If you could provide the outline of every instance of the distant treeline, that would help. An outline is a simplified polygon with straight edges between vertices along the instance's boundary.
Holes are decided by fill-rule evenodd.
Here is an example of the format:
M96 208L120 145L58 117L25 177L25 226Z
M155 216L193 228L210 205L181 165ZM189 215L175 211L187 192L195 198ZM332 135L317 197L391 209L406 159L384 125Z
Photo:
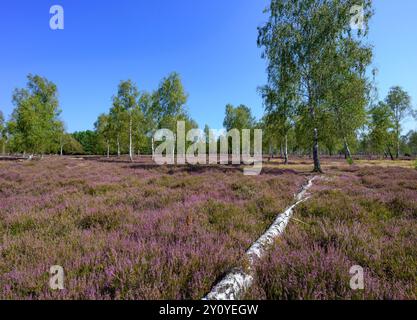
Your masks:
M258 89L264 100L265 114L258 122L253 116L250 108L244 105L226 105L224 124L225 129L263 129L263 150L265 154L282 154L286 162L291 154L310 155L314 158L314 171L321 171L320 154L343 154L350 162L354 154L378 155L395 159L403 155L417 155L417 131L412 131L402 136L402 125L406 118L416 116L409 94L399 86L392 87L384 101L377 101L376 70L369 70L373 57L373 47L366 42L369 29L369 21L373 15L372 0L363 1L364 18L359 28L352 28L351 14L352 0L328 0L324 1L304 0L297 1L271 0L268 21L258 29L258 44L267 63L268 84ZM77 153L111 155L129 154L132 159L135 154L151 154L154 147L153 134L159 129L164 128L175 132L177 121L186 122L186 130L197 128L197 124L189 115L186 108L188 96L177 73L172 73L162 80L157 89L152 92L140 91L134 82L130 80L120 82L108 112L98 116L93 130L68 134L61 119L56 86L48 80L39 76L29 75L26 88L15 90L12 98L15 108L9 120L5 123L2 115L0 124L2 151L31 154L58 153L63 154ZM207 125L203 132L210 130Z
M75 154L98 155L116 155L129 154L131 145L132 154L152 154L152 136L157 129L166 128L176 132L176 121L185 121L187 130L198 127L195 121L188 115L186 107L187 96L178 74L174 73L162 80L158 89L151 93L139 92L134 83L130 80L121 82L109 112L100 115L94 125L95 129L68 134L65 130L65 125L59 117L61 112L59 106L56 86L48 80L39 76L29 75L26 88L15 90L12 97L15 108L9 120L5 121L0 111L0 144L2 153L43 154ZM346 148L348 142L350 154L371 155L378 155L394 159L401 155L417 156L417 131L411 131L405 135L399 135L397 156L397 137L401 129L401 121L406 117L397 115L406 111L411 114L410 96L399 87L393 87L386 99L365 110L362 126L351 133L346 141L336 134L330 122L325 121L321 123L322 132L319 138L320 144L319 153L329 155L342 154L347 157ZM286 124L278 114L279 106L268 112L260 121L256 121L249 107L242 105L235 107L229 103L225 109L224 130L263 128L263 150L266 155L279 155L287 159L289 155L312 155L312 141L306 133L302 118L295 116ZM210 127L206 125L203 132L207 134Z

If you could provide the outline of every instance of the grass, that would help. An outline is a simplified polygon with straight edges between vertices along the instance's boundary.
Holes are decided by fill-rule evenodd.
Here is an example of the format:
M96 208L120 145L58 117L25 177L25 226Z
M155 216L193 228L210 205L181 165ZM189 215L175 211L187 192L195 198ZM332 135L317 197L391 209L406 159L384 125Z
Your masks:
M294 195L310 176L311 164L309 160L294 160L286 167L275 161L266 164L262 175L248 178L236 167L155 166L146 160L131 164L127 161L96 159L83 160L51 158L43 161L21 162L0 162L0 299L201 299L224 273L246 262L241 260L246 250L293 200ZM352 166L343 159L323 159L325 176L315 182L312 198L297 209L294 220L266 257L256 265L255 284L247 294L247 299L415 299L417 291L417 201L417 174L411 161L372 161L356 160ZM49 290L49 267L60 264L65 270L65 290L57 292ZM350 267L360 264L365 270L365 291L354 291L349 288Z
M267 257L256 266L256 283L247 295L248 299L417 299L417 172L404 168L384 167L372 167L362 165L343 172L337 171L330 172L332 179L318 180L313 198L298 208L295 218L305 223L291 223L285 234L276 244ZM356 264L362 266L365 271L365 291L351 291L349 269Z
M0 299L199 299L208 292L218 277L238 264L247 247L260 236L277 214L287 206L306 179L304 175L291 172L276 171L256 177L245 177L240 169L217 167L155 167L148 163L139 163L73 160L69 158L53 159L31 162L2 162L0 168ZM59 292L51 291L48 286L49 270L52 265L62 265L65 271L65 290Z

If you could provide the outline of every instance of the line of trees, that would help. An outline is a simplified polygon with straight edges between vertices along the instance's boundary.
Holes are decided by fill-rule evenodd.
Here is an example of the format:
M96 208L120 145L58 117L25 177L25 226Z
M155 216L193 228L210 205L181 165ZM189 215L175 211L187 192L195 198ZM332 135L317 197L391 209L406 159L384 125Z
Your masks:
M263 49L263 57L267 62L268 83L259 89L264 101L265 115L257 122L248 106L227 104L223 127L227 130L263 128L264 153L271 155L281 154L286 164L292 154L312 156L314 163L314 171L321 173L320 154L342 154L350 162L353 154L380 155L396 160L402 155L417 155L417 132L413 131L402 137L402 124L407 117L414 116L410 95L399 86L392 87L384 100L378 102L375 82L376 70L369 70L372 60L372 47L366 41L373 12L371 0L272 0L268 10L269 18L265 24L258 29L258 46ZM12 99L15 108L9 120L5 122L4 115L0 112L0 142L2 152L18 152L30 156L50 153L65 154L83 153L87 154L116 155L128 154L132 161L135 154L152 154L155 147L153 136L157 129L169 129L175 133L178 120L186 122L186 132L198 125L189 115L186 107L188 96L177 73L171 73L161 81L157 89L152 92L140 91L132 80L120 81L108 112L99 115L92 130L67 134L60 113L57 86L47 79L36 75L29 75L26 87L14 91ZM364 12L361 28L352 30L350 11L353 5L362 5ZM204 132L209 134L209 128L206 124Z
M0 141L2 148L2 153L21 153L31 158L35 155L54 154L105 154L109 156L113 154L121 155L127 153L133 161L133 155L142 153L151 154L154 148L153 136L155 131L162 128L167 128L175 132L177 121L184 121L186 125L186 131L198 127L195 121L189 117L186 106L188 96L177 73L172 73L162 80L158 88L152 93L139 91L135 83L131 80L121 81L117 88L117 92L112 98L112 104L109 112L99 115L94 125L94 131L89 130L70 134L66 133L64 122L60 118L61 111L59 106L57 86L46 78L30 74L25 88L15 90L12 98L14 109L9 121L5 122L3 115L0 111Z
M17 89L13 92L12 99L14 109L9 121L5 123L3 114L0 115L0 139L2 146L2 153L11 152L27 154L31 158L35 154L42 155L52 153L64 153L64 146L70 147L74 153L81 151L81 147L73 137L65 132L65 125L59 118L61 111L59 107L57 86L45 78L35 75L29 74L27 78L27 84L25 88Z
M188 116L186 109L187 96L178 74L174 73L162 80L158 88L152 93L140 92L131 80L121 81L116 94L112 99L112 105L108 113L99 115L93 131L89 130L70 134L66 133L64 124L59 118L60 112L56 86L48 80L39 76L29 75L26 88L15 90L12 97L15 108L9 121L5 122L4 116L0 111L0 143L2 153L11 152L23 153L31 157L35 154L96 154L115 155L128 154L132 159L134 154L151 154L154 147L153 135L157 129L167 128L175 132L177 121L185 121L187 131L198 125ZM318 122L321 133L317 139L322 143L317 153L330 155L343 154L348 160L353 154L381 155L395 159L402 155L417 155L417 131L410 131L407 135L401 136L401 124L407 117L413 115L410 95L397 85L390 90L385 100L366 108L355 106L337 108L321 109L321 118ZM256 120L248 106L242 105L235 107L230 104L226 105L223 125L226 131L233 129L263 129L264 154L275 155L280 154L287 164L290 155L312 155L312 140L309 134L311 127L299 110L288 104L278 104L279 95L268 87L263 87L261 91L265 99L266 113L260 121ZM208 139L209 128L206 124L204 131Z
M410 130L405 136L401 134L403 121L410 117L416 115L411 106L410 97L406 91L397 86L391 88L387 96L384 100L365 108L361 123L358 129L352 130L347 142L338 131L343 122L332 120L338 126L331 126L332 122L321 122L322 131L319 139L320 145L318 154L331 156L340 155L351 161L352 155L375 156L381 156L395 160L402 156L417 156L417 131ZM311 135L302 128L303 124L298 122L300 118L295 116L291 122L284 122L278 112L268 113L268 111L257 126L263 129L264 154L275 155L280 155L287 164L290 155L307 155L312 156ZM392 99L399 96L404 97L399 100Z
M322 144L329 154L342 150L348 160L352 162L352 146L359 153L379 152L398 158L401 151L401 122L412 113L410 96L400 87L392 87L385 101L373 106L374 79L369 79L369 67L372 61L372 48L366 41L369 29L369 21L373 14L372 0L272 0L267 11L269 18L265 25L259 28L258 46L263 48L263 56L267 61L268 84L260 89L264 98L266 113L262 121L265 132L264 139L270 146L278 141L286 163L288 162L288 144L290 140L294 150L313 155L315 172L322 172L319 155L323 152ZM352 29L352 20L351 9L355 4L363 7L363 20L357 30ZM362 141L358 140L362 132Z
M169 129L175 132L177 121L185 121L187 131L198 126L189 115L186 106L188 97L178 73L171 73L161 81L157 89L153 92L140 91L132 80L120 81L116 94L112 97L112 105L108 112L100 115L94 125L95 131L76 132L72 135L83 145L85 153L92 154L98 154L115 155L128 154L132 161L135 154L152 154L155 147L153 139L154 133L159 129Z

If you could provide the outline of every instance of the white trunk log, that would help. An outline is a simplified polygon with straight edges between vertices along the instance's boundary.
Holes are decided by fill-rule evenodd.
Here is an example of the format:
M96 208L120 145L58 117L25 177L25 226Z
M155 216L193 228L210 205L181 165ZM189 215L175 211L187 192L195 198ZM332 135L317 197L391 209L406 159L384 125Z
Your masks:
M279 215L271 226L251 247L246 253L245 255L249 263L247 270L240 269L236 269L231 272L212 289L212 291L202 300L236 300L242 298L246 290L252 285L254 277L254 272L253 267L255 262L263 257L266 251L274 242L276 238L282 235L293 214L293 210L301 203L308 199L307 192L313 185L313 181L317 178L313 177L302 189L295 197L296 203L291 206L283 213Z

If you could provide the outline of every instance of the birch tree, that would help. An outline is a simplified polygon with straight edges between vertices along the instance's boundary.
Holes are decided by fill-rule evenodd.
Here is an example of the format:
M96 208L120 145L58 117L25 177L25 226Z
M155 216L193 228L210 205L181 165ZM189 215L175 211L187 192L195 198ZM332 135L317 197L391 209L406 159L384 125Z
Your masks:
M395 125L393 121L393 111L385 102L381 102L375 106L371 108L370 113L369 134L369 138L372 150L380 154L387 154L394 160L393 148L395 144Z
M370 50L363 43L368 31L368 22L372 14L371 0L272 0L268 9L269 18L265 25L259 28L258 45L263 48L263 57L267 59L268 63L267 71L269 84L274 90L288 92L287 96L293 96L298 105L291 105L297 112L302 114L301 120L310 122L308 126L312 128L310 133L314 163L314 172L322 172L319 155L319 144L320 116L329 112L325 103L326 96L333 87L333 79L344 67L340 62L339 55L349 59L351 65L357 65L361 67L361 50ZM362 27L352 31L350 10L355 5L362 5L364 12ZM341 51L349 42L356 50ZM332 54L336 65L327 63Z
M13 96L13 103L15 107L11 119L9 128L15 150L23 153L28 152L31 158L33 154L37 153L41 155L52 150L59 130L58 125L60 112L56 85L45 78L35 75L29 75L26 88L15 90Z
M168 129L175 133L176 131L178 121L184 121L189 123L190 117L189 117L185 106L189 95L186 93L179 74L174 72L170 74L162 80L157 90L152 94L152 110L151 110L158 128L159 129ZM176 141L176 137L174 133L174 137Z
M128 81L123 81L119 84L117 96L113 98L114 104L121 108L121 112L126 112L128 117L129 143L129 153L130 161L133 161L133 139L132 135L133 125L133 119L135 110L138 106L138 102L139 92L136 85L130 80L126 80Z
M110 157L110 146L112 135L110 123L110 119L109 115L102 113L98 118L94 125L98 136L99 143L104 141L107 159L108 158Z
M113 104L110 110L109 117L110 125L110 129L114 137L114 140L116 144L117 156L120 157L121 153L122 144L125 142L126 134L129 130L127 123L127 116L126 112L123 107L118 101L115 97L113 100Z
M261 90L264 100L265 108L267 116L264 118L269 129L273 129L276 130L276 135L280 137L284 159L284 164L288 165L288 135L290 130L293 126L293 119L296 108L292 107L298 105L294 99L293 90L289 90L283 83L280 87L281 89L276 88L274 89L266 86Z
M401 124L404 119L409 116L413 115L413 110L411 104L411 98L408 93L398 86L395 86L391 88L385 101L392 111L392 118L395 128L396 150L396 159L398 159L400 155L401 128Z

